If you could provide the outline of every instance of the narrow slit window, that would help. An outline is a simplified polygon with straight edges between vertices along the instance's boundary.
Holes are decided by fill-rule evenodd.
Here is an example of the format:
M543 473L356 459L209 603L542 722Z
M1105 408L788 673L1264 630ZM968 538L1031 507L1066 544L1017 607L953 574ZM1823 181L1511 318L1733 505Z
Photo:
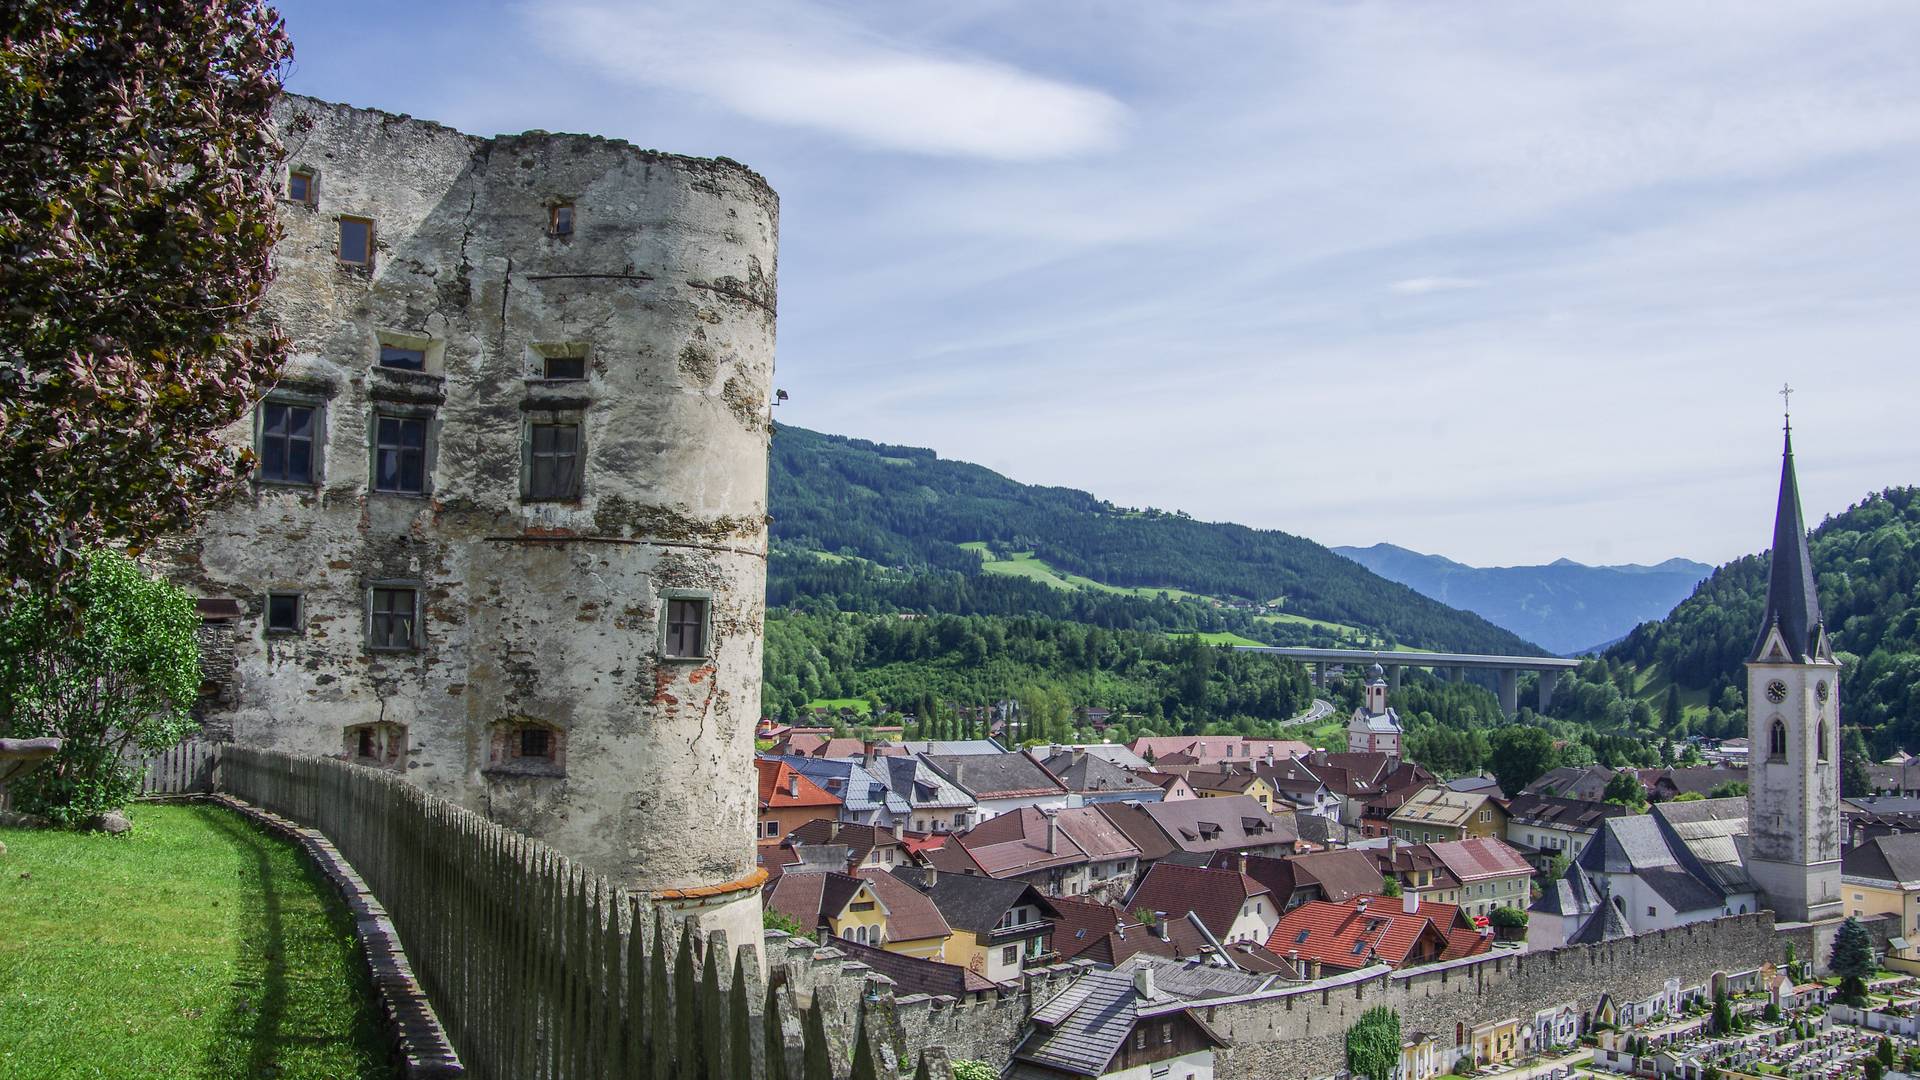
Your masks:
M535 500L568 500L577 498L580 493L580 426L576 424L538 423L530 425L528 498Z
M667 610L664 652L669 658L701 658L707 656L707 618L709 601L704 598L672 598L667 601Z
M376 491L417 494L424 493L427 426L426 418L388 415L379 415L377 419L374 485Z
M297 593L269 593L266 602L266 631L271 634L295 634L299 632L301 623L301 596Z
M295 169L288 174L287 196L290 201L310 206L315 204L315 194L314 175L311 171Z
M269 401L262 404L259 441L260 479L274 483L307 484L313 483L317 408Z
M417 589L402 587L377 587L371 590L370 643L375 650L409 650L417 647Z
M387 368L414 371L424 371L426 366L426 350L422 348L415 348L393 345L381 344L379 355L379 366Z
M344 217L339 220L338 260L347 265L371 267L373 248L373 222L367 219Z
M550 207L549 233L553 236L558 237L571 236L574 230L574 206L570 203L561 203Z

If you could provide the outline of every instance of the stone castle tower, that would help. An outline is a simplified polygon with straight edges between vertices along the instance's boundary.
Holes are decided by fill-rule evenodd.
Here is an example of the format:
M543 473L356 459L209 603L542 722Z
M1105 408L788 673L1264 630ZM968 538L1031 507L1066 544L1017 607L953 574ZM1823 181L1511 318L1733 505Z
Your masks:
M1789 428L1785 445L1765 613L1747 668L1750 754L1748 869L1781 921L1816 921L1841 915L1841 832L1839 806L1839 665L1833 655L1820 612L1795 475Z
M400 774L644 890L701 890L683 903L739 941L758 939L751 746L761 680L770 391L774 352L777 197L761 178L735 162L671 156L600 138L534 132L485 140L415 119L289 96L276 115L288 153L271 313L293 345L285 374L230 436L254 448L260 463L250 488L164 556L230 645L228 682L206 687L202 721L209 735L300 754L341 756Z

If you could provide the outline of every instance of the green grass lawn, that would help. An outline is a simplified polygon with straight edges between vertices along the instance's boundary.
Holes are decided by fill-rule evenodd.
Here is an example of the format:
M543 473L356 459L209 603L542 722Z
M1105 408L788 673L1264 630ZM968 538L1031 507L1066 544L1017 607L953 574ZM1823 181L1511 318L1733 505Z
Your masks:
M1194 632L1191 636L1197 636L1202 642L1213 645L1254 646L1263 647L1267 644L1235 633L1224 632ZM1172 636L1190 636L1185 634L1176 633Z
M835 699L814 699L808 703L808 709L824 708L836 712L842 708L849 708L862 715L868 715L871 711L871 703L863 698L839 698Z
M8 854L0 857L0 1078L24 1080L67 1078L246 1078L370 1080L392 1076L366 971L343 903L294 845L258 830L241 816L213 805L139 805L129 811L135 830L123 837L49 830L0 829Z
M1164 593L1171 599L1213 600L1203 595L1172 587L1124 587L1107 584L1057 569L1030 551L1016 552L1006 557L999 557L983 542L967 542L957 546L979 553L984 559L984 572L1027 578L1060 589L1082 588L1108 593L1151 598Z

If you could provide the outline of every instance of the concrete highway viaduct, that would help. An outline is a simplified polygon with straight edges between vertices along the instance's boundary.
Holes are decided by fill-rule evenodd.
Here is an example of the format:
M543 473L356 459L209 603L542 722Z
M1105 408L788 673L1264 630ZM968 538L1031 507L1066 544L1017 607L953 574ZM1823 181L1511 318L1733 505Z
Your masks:
M1398 690L1403 667L1429 668L1444 676L1459 680L1468 669L1497 671L1499 701L1509 717L1518 712L1518 675L1522 670L1539 672L1537 711L1544 713L1549 708L1560 673L1577 667L1580 661L1550 657L1489 655L1431 652L1380 651L1303 647L1237 646L1240 651L1273 655L1314 665L1316 685L1324 686L1329 672L1335 665L1364 666L1378 663L1386 670L1391 687Z

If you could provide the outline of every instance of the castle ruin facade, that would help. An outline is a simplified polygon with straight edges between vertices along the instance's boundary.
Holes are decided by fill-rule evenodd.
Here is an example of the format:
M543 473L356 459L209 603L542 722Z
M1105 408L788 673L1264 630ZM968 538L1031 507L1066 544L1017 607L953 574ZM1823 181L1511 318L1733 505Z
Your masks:
M248 487L162 555L165 571L200 597L212 646L201 716L207 737L387 768L643 890L665 891L743 941L759 935L751 758L761 679L778 200L762 178L730 160L675 157L596 137L539 133L481 139L432 123L288 95L275 114L286 149L277 272L266 307L292 345L283 375L228 435L260 459Z

